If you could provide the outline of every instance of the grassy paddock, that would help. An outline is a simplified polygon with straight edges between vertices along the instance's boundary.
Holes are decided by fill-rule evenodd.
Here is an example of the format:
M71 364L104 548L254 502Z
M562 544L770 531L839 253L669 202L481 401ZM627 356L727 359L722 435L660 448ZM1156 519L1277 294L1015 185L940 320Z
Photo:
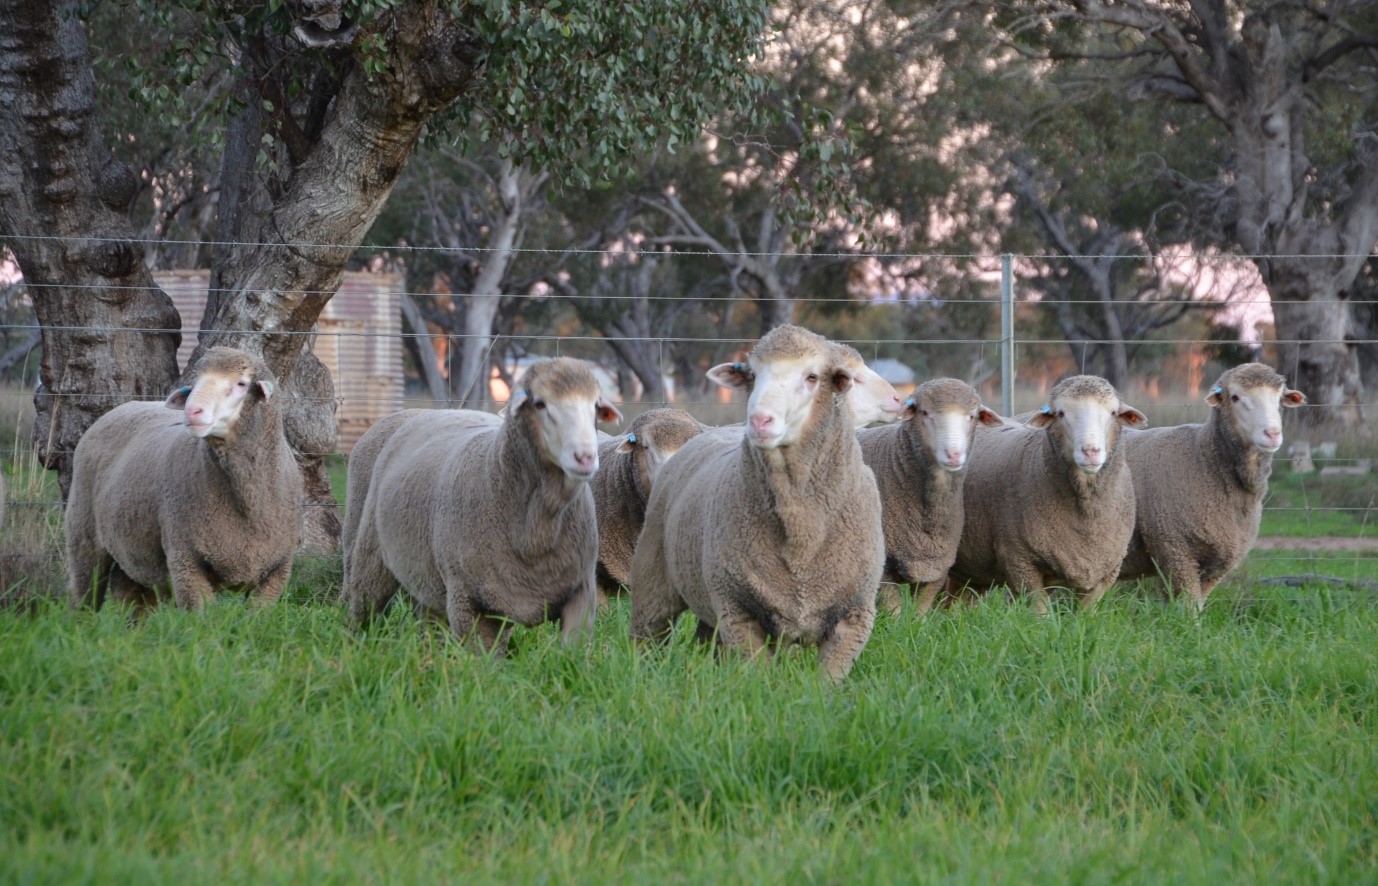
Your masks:
M927 618L883 618L851 678L840 688L824 686L811 654L789 654L766 666L716 656L695 646L685 623L665 649L640 653L628 643L626 600L603 611L593 644L566 651L552 628L520 632L511 661L477 658L397 608L365 634L348 630L313 578L265 613L226 599L196 618L166 607L132 630L116 609L75 615L56 605L0 617L0 881L444 878L605 880L611 877L782 880L1000 879L1371 880L1378 869L1378 606L1370 593L1226 586L1198 621L1182 608L1120 593L1089 617L1062 610L1042 620L1023 607L992 603Z

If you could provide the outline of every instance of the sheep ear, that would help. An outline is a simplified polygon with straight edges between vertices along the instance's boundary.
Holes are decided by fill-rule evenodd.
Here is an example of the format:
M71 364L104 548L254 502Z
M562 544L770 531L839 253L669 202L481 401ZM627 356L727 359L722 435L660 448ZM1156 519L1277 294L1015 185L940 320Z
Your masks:
M754 380L754 373L749 364L743 362L722 363L708 370L707 377L712 381L722 387L729 389L740 389L748 387Z
M1288 408L1293 408L1301 406L1307 403L1307 398L1302 392L1292 389L1286 389L1281 396L1281 406Z
M917 414L918 410L917 404L913 397L909 397L904 401L897 420L902 421L906 421L912 418Z
M1056 419L1050 407L1045 404L1027 421L1027 426L1038 428L1045 428L1052 424Z
M833 371L831 381L834 392L840 394L844 394L849 391L853 384L854 378L851 372L842 368Z
M530 395L529 390L524 387L519 387L512 391L508 400L501 413L504 417L515 415L522 405L529 399Z
M600 397L595 404L595 410L598 422L607 423L619 423L623 420L623 416L617 408L609 402Z
M638 439L635 433L630 433L614 450L619 453L628 454L635 452L638 447Z
M1218 385L1213 387L1204 401L1213 406L1220 406L1223 400L1223 389Z
M191 386L182 386L173 391L164 402L164 406L170 409L179 410L184 409L188 398L192 390Z
M976 416L977 422L982 425L989 427L999 426L1003 424L1003 420L997 413L982 404L978 409Z
M1145 415L1135 408L1126 404L1122 404L1120 409L1116 414L1116 418L1120 423L1133 428L1143 428L1148 425L1148 421Z
M255 382L255 387L265 402L269 401L275 392L275 382L266 379Z

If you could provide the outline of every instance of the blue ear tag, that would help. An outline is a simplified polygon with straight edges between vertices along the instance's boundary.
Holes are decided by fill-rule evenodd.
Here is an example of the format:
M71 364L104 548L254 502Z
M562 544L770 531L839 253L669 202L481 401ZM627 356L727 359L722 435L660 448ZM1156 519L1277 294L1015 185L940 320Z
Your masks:
M635 444L637 441L636 434L632 433L628 435L627 442Z
M732 367L733 371L738 372L744 372L745 368L743 363L739 362L733 362Z
M1221 386L1216 386L1212 388L1211 394L1219 395L1224 392Z
M1042 413L1047 414L1051 414L1050 406L1046 405L1042 405L1040 409Z
M911 397L906 400L904 404L904 408L915 408L916 404L915 400Z

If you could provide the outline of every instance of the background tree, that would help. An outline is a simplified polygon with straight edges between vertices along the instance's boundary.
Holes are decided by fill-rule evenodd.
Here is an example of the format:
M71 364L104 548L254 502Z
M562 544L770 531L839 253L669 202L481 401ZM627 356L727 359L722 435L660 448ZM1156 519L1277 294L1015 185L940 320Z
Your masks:
M1112 4L1090 0L1052 0L1032 11L1002 7L1001 24L1024 39L1039 38L1049 62L1084 66L1091 62L1106 86L1140 101L1179 104L1196 111L1190 126L1163 130L1163 136L1176 141L1189 132L1198 146L1207 143L1194 130L1204 128L1209 136L1211 175L1165 169L1182 193L1181 204L1192 208L1196 238L1250 255L1270 293L1279 340L1295 342L1283 348L1282 368L1315 406L1304 411L1307 423L1362 428L1364 388L1355 340L1361 333L1349 297L1378 239L1378 108L1371 69L1378 46L1378 9L1361 1L1250 3L1207 0L1186 4L1132 0Z
M515 163L535 169L557 168L577 186L608 179L628 155L662 139L687 140L723 104L748 92L749 62L760 46L766 7L750 0L694 5L665 2L627 6L575 1L559 6L357 0L311 0L255 5L199 0L168 4L143 0L123 5L153 35L166 35L162 64L145 70L133 93L165 102L158 112L178 113L175 91L165 90L170 73L185 65L191 79L204 79L204 68L230 72L225 98L204 111L223 138L210 295L196 354L217 343L259 351L297 399L298 415L288 422L289 438L300 453L317 452L334 404L327 373L301 355L304 340L425 131L472 125L483 142L507 144ZM37 439L40 457L68 484L71 449L93 419L123 399L163 395L176 379L177 318L169 300L152 283L128 208L138 179L102 135L86 27L77 0L44 3L0 2L0 25L10 37L0 49L0 148L14 160L0 171L0 228L31 286L47 286L40 315L45 334ZM321 489L319 464L307 464L308 486Z

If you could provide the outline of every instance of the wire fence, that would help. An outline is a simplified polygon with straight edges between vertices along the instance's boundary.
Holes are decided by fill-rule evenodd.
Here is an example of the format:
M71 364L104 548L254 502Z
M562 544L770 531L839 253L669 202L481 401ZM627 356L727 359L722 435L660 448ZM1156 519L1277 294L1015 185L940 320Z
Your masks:
M678 405L710 425L742 421L743 404L705 381L707 367L743 356L758 336L766 309L853 346L903 394L929 377L950 376L967 380L997 410L1009 415L1035 409L1055 382L1073 372L1115 376L1124 398L1146 413L1154 426L1204 421L1211 407L1203 400L1221 370L1252 359L1273 365L1294 381L1307 348L1342 348L1370 373L1345 407L1362 418L1341 433L1308 433L1304 452L1279 451L1260 535L1266 540L1249 562L1258 575L1296 571L1363 580L1378 579L1378 484L1371 421L1378 408L1378 386L1366 361L1377 361L1378 293L1355 292L1331 309L1358 315L1340 335L1304 337L1276 319L1272 310L1290 301L1271 299L1257 276L1255 257L1213 254L1185 257L1169 268L1135 254L1108 297L1077 275L1080 259L1108 260L1106 256L912 254L736 255L771 265L785 282L807 279L795 265L826 260L849 263L852 272L829 290L816 284L778 305L736 275L720 253L678 250L635 255L606 250L521 250L518 260L581 258L587 266L563 285L533 284L502 297L493 333L476 336L461 331L471 293L408 278L407 258L437 248L388 246L388 273L353 273L312 330L227 330L234 334L297 337L328 366L336 387L332 398L282 392L283 403L333 403L338 411L340 447L301 455L330 456L339 489L346 450L374 419L404 406L498 408L531 359L567 355L593 360L610 395L620 400L628 419L643 408ZM32 437L34 389L40 379L37 353L6 362L34 331L33 303L58 291L99 296L101 287L15 281L0 304L0 392L0 462L10 473L1 557L15 549L14 539L42 537L52 547L62 507L54 478L37 467ZM183 362L192 349L211 288L205 271L154 273L182 316ZM48 339L168 335L164 327L47 326ZM458 388L462 353L475 338L484 351L476 391ZM125 397L66 389L59 381L44 387L44 398L118 402ZM663 269L649 287L633 278L646 260ZM424 331L402 322L405 302L420 306ZM714 291L693 285L716 277L730 281ZM1312 402L1298 412L1332 408Z

